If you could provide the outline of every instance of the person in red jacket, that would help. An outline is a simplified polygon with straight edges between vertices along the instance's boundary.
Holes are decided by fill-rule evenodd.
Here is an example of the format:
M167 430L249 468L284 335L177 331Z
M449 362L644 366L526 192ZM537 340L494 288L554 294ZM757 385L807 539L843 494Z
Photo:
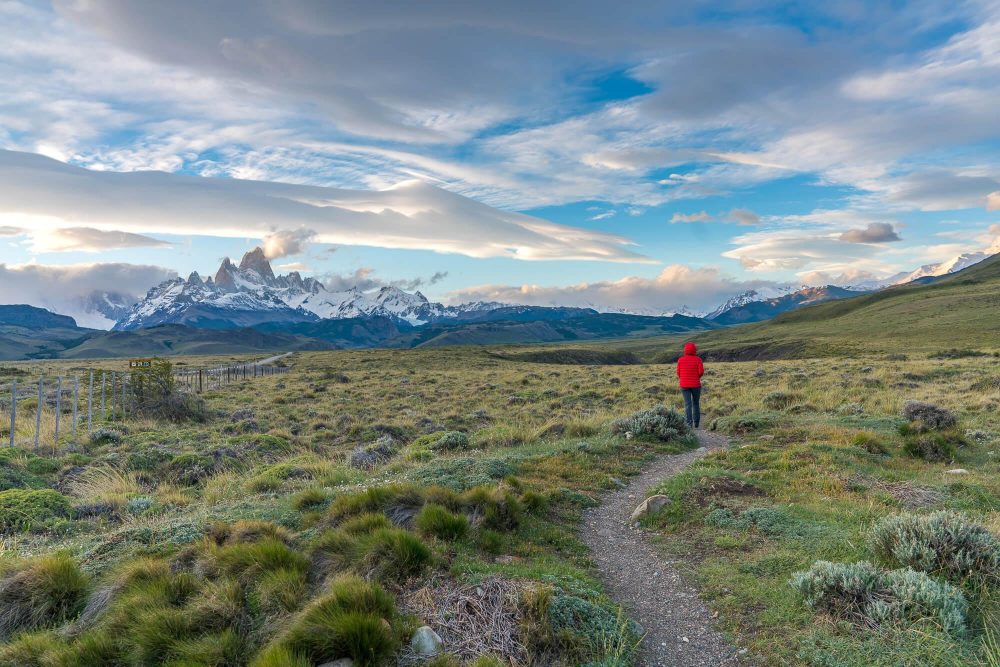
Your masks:
M689 427L700 428L700 410L701 378L704 373L704 367L702 359L697 354L697 346L692 342L687 342L684 348L684 355L678 359L676 372L684 399L686 420Z

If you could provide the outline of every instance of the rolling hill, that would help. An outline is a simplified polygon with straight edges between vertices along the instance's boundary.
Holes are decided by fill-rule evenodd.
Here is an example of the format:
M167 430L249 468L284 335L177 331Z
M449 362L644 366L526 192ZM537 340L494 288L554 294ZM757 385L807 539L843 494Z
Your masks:
M825 302L784 313L768 321L713 330L691 336L710 360L743 360L794 357L827 356L833 354L932 352L955 348L1000 351L1000 256L995 256L961 271L937 278L929 284L912 283L850 298ZM676 353L681 337L658 338L626 343L627 347L648 359L666 360Z

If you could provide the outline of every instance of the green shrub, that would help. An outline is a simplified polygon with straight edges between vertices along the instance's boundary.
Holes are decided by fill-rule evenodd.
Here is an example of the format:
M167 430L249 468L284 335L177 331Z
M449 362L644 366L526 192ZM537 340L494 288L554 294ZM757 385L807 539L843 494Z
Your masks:
M766 429L774 425L777 421L774 415L769 413L752 413L744 415L731 415L718 418L713 424L713 430L718 430L727 433L737 435L742 435Z
M431 465L426 466L411 473L411 478L422 486L434 486L445 487L458 492L474 487L493 483L515 473L516 469L509 461L498 458L478 458L470 457L437 461Z
M431 449L438 451L446 451L469 448L469 440L468 435L460 431L447 431L434 442L430 444Z
M0 491L0 530L7 532L26 530L46 525L56 519L68 517L71 511L71 506L67 498L57 491L49 489L28 490L24 489L10 489L5 491Z
M963 515L949 511L939 511L926 515L902 514L886 517L876 523L871 532L872 547L880 557L921 572L940 573L952 579L959 580L969 577L1000 578L1000 541L985 528L969 521Z
M11 489L37 489L46 487L44 480L25 470L7 465L3 465L0 469L0 491Z
M173 480L180 484L187 485L197 485L216 472L216 464L213 458L197 454L189 453L179 455L172 460L168 467L169 473Z
M37 456L33 456L28 459L25 466L28 472L37 475L49 475L58 471L61 467L60 463L52 459Z
M856 447L874 455L883 456L888 455L889 451L887 447L875 433L864 431L854 435L850 442L851 446Z
M526 491L521 494L520 499L522 505L529 513L536 514L543 512L547 505L547 499L540 493L533 491Z
M120 430L104 427L99 427L90 433L89 438L90 444L94 446L98 446L106 444L118 444L122 442L123 436Z
M430 503L425 506L415 518L415 525L418 531L424 534L444 540L459 540L467 534L469 526L467 518L462 515L453 513L441 505Z
M795 403L801 400L801 396L793 393L778 391L773 391L764 396L762 403L768 410L783 410L791 406Z
M546 613L548 624L567 649L575 653L579 662L589 659L602 659L606 645L612 645L622 648L623 654L617 657L622 661L609 664L631 664L632 655L642 635L642 628L607 608L583 598L558 592L548 600Z
M328 503L330 499L329 495L321 489L317 488L309 488L301 491L293 496L292 501L292 507L299 511L304 511L313 510L322 507Z
M932 620L949 634L963 635L966 627L967 602L961 591L946 583L936 581L923 573L907 569L883 571L865 561L847 564L818 561L807 571L794 574L790 583L803 596L809 607L861 624L881 626Z
M0 640L20 631L55 626L75 617L84 606L88 589L88 580L73 561L65 553L39 557L16 564L0 577Z
M755 529L765 534L772 535L788 534L795 532L796 522L787 515L786 511L778 507L749 507L738 515L728 508L717 508L707 514L704 521L707 525L725 528L732 528L746 530Z
M480 530L478 543L481 550L487 553L495 555L502 553L504 541L503 535L497 531L489 529Z
M918 432L905 435L903 449L910 456L932 462L948 462L954 460L957 455L956 439L944 433L936 432Z
M638 412L628 417L614 421L611 426L611 432L615 434L631 433L634 437L643 437L661 441L671 441L688 432L688 428L684 416L676 410L658 404L652 409Z

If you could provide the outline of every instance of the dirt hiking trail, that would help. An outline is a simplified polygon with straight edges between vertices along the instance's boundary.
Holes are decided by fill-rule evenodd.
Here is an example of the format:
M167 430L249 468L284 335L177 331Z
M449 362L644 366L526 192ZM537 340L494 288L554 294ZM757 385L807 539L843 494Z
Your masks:
M724 435L698 431L701 448L676 455L661 455L622 488L602 496L600 506L585 511L579 536L589 547L600 578L609 596L623 606L630 617L641 624L646 633L641 646L637 664L646 667L693 667L744 664L735 648L719 633L714 630L711 613L699 598L696 589L684 582L670 562L664 559L643 531L636 530L629 523L630 514L645 498L650 488L677 473L712 450L727 447L728 441Z

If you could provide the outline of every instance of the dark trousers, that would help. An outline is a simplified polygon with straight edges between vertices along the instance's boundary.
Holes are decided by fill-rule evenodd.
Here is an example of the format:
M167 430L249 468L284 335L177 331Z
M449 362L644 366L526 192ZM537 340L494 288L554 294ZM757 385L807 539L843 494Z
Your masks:
M681 389L685 404L685 415L688 426L700 427L700 405L701 387L695 388L683 388Z

